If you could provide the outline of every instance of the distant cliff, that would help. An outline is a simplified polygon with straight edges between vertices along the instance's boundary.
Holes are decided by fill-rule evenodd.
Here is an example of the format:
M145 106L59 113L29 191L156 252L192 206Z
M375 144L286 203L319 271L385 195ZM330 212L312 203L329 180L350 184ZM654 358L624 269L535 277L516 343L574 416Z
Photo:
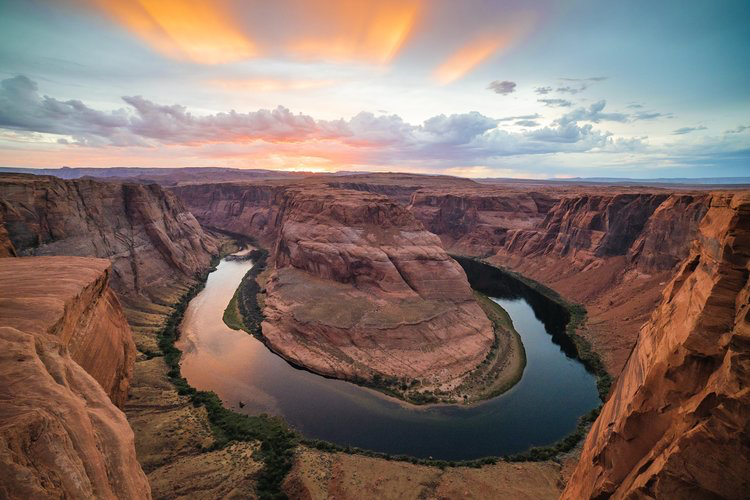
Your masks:
M750 489L750 395L747 388L750 365L750 197L746 194L713 194L689 255L664 291L661 302L641 331L636 345L609 399L591 430L585 443L580 461L565 491L564 498L644 497L653 498L745 498Z
M151 498L149 485L136 459L133 434L124 415L115 405L123 405L133 373L135 350L130 330L116 297L108 285L111 271L109 262L101 259L65 257L0 258L0 423L0 496L7 498Z
M108 258L112 263L112 285L128 308L138 308L142 303L161 302L160 295L192 278L196 272L207 267L213 254L217 251L216 241L205 233L193 216L173 194L156 185L107 183L88 180L64 180L51 177L3 173L0 177L0 220L7 236L3 237L0 227L0 241L18 255L63 255Z

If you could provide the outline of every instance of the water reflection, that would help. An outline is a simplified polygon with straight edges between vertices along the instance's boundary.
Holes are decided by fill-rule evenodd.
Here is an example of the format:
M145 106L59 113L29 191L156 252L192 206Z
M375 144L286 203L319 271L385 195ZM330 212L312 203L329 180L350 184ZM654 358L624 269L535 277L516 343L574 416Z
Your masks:
M244 275L252 267L252 262L223 260L209 277L205 288L189 305L181 328L182 336L177 346L183 349L182 373L195 388L215 391L229 407L248 414L269 413L282 416L305 436L390 453L451 460L467 459L520 452L531 446L550 444L573 430L578 417L597 406L599 402L594 379L578 361L565 355L553 338L558 337L567 319L554 303L534 295L504 278L502 284L491 290L497 298L493 299L508 311L522 339L527 355L527 365L521 381L507 393L472 407L450 406L417 407L393 401L372 390L339 380L327 379L293 367L271 352L258 340L243 332L231 330L222 321L223 312ZM481 290L482 283L472 283Z

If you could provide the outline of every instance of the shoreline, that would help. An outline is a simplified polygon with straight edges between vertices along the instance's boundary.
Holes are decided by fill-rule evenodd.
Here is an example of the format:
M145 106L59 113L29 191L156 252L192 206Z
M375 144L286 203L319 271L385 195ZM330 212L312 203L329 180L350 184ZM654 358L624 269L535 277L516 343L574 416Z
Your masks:
M484 385L471 395L463 401L454 397L435 400L417 400L406 397L400 392L387 385L379 385L360 377L338 377L316 371L288 357L274 349L263 335L261 325L263 314L257 295L262 287L255 279L265 271L266 250L256 246L256 251L263 255L244 276L223 314L223 320L226 326L235 330L242 330L258 339L269 351L283 359L293 367L328 379L345 381L371 391L380 397L411 409L423 409L454 406L468 408L477 406L489 401L509 391L521 380L526 364L525 350L520 336L514 328L509 316L505 310L481 292L472 289L476 302L493 325L494 343L481 363L462 376L458 389L474 376L484 371L497 369L492 362L503 362L510 359L510 366L501 366L488 393ZM253 310L254 320L254 328L247 325L240 304ZM506 336L508 349L500 359L498 349L503 340L502 335ZM489 368L484 367L488 361Z
M274 478L273 483L277 484L285 475L282 470L288 470L290 453L300 446L325 452L340 452L382 459L442 468L449 467L466 467L477 468L502 462L537 462L555 459L572 450L578 445L600 410L600 406L580 416L575 430L566 436L548 446L532 447L523 452L507 455L492 455L474 459L462 460L427 459L401 454L392 454L355 447L341 445L328 441L304 437L280 417L239 413L226 406L213 391L199 391L190 385L180 372L179 363L181 351L174 346L176 331L181 322L181 317L190 300L202 289L209 274L221 260L217 257L208 272L198 277L199 283L184 294L176 304L159 338L170 371L168 377L179 393L190 396L194 404L206 407L217 441L216 448L221 448L234 441L261 441L270 440L276 442L262 459L271 466L268 475ZM379 396L398 403L408 405L414 409L426 409L432 406L464 406L441 403L426 405L413 405L370 387L363 386ZM224 312L225 316L232 302L239 311L236 299L239 293L239 287ZM494 398L490 398L467 406L479 406ZM254 274L259 274L264 270L259 268ZM295 368L315 373L302 367Z

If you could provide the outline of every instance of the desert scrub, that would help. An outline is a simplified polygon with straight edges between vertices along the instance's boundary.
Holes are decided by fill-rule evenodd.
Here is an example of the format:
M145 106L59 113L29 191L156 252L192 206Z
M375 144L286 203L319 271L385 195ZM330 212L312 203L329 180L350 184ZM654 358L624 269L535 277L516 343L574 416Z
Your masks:
M158 335L158 344L168 368L168 377L180 395L188 396L194 406L202 406L206 409L214 438L213 449L223 448L233 441L257 441L261 442L257 457L264 463L256 484L256 492L260 498L286 498L281 489L281 484L292 465L294 449L301 438L279 418L266 415L252 416L237 413L224 407L220 399L215 393L208 391L200 391L192 387L180 372L181 351L174 345L179 335L179 326L189 303L204 287L209 273L215 269L219 260L215 258L209 270L197 277L197 283L184 294L175 306Z

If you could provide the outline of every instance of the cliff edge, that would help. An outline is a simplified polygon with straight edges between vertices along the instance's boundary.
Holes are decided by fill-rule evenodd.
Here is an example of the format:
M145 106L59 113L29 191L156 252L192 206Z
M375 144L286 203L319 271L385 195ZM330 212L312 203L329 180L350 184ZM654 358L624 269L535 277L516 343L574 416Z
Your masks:
M116 297L109 287L110 262L100 259L65 257L0 258L0 422L0 496L7 498L150 498L150 488L136 457L133 434L124 415L116 406L124 403L133 370L135 350L130 330Z
M565 490L563 498L743 498L750 489L750 399L747 383L750 372L750 197L747 193L729 194L713 194L689 255L664 291L661 302L640 332L637 343L609 399L586 439L580 461Z

